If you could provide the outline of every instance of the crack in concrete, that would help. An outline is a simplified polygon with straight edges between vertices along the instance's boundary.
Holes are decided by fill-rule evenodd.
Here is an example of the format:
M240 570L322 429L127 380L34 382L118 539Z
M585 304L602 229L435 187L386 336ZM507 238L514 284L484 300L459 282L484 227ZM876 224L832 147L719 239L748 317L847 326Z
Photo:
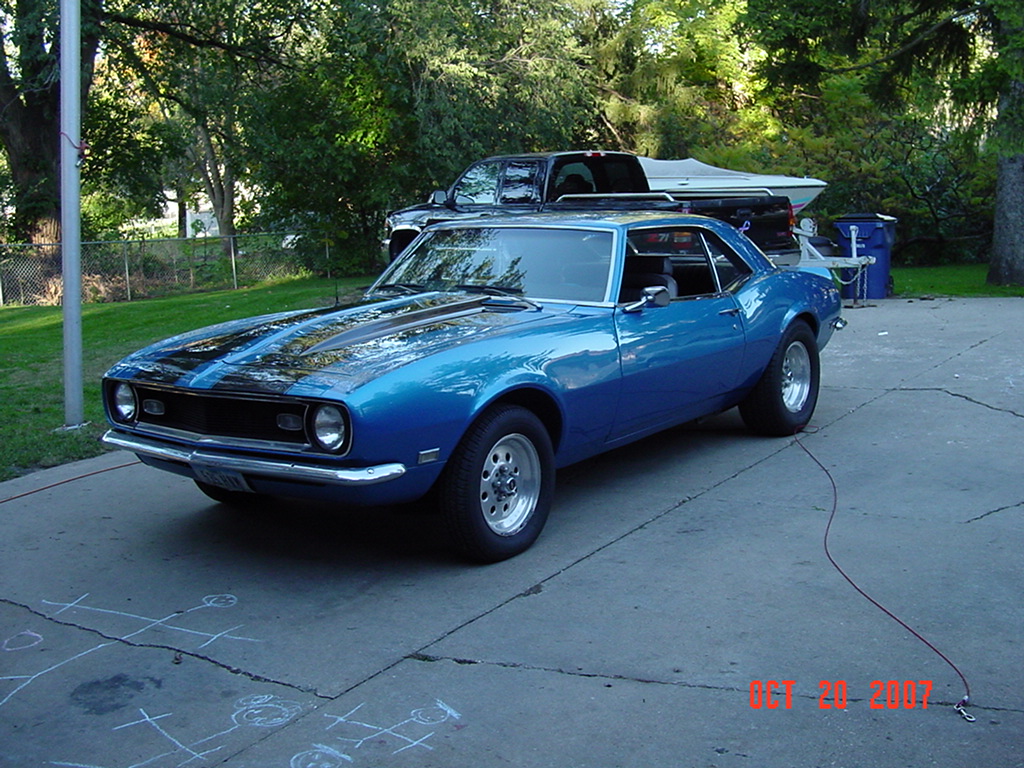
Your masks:
M998 513L1017 508L1024 507L1024 501L1013 504L1007 505L989 511L977 516L964 521L964 524L968 524L985 518Z
M972 404L977 405L996 412L1008 414L1018 418L1024 418L1024 414L1015 411L1011 409L994 406L961 393L951 391L947 389L939 387L905 387L901 386L889 391L906 392L936 392L964 400Z
M327 696L318 692L315 688L278 680L242 669L202 654L165 644L136 642L125 638L109 635L95 628L49 616L29 606L7 598L0 598L0 604L22 609L47 622L55 625L83 631L102 639L108 646L116 643L127 647L167 651L175 654L172 663L179 664L184 657L207 663L232 674L246 678L254 682L278 685L299 692L327 700L332 700L336 697Z
M567 670L562 668L513 662L477 660L417 653L407 655L406 660L428 663L433 663L445 661L461 665L480 665L505 669L534 671L587 679L604 680L717 692L749 694L749 689L732 686L638 677L612 673L587 672L582 670ZM995 713L1024 714L1024 708L984 706L971 702L972 709ZM793 692L792 697L813 701L821 701L820 694ZM935 705L953 707L961 701L957 700L936 700L929 702ZM854 703L867 702L871 699L864 697L850 697L847 702Z

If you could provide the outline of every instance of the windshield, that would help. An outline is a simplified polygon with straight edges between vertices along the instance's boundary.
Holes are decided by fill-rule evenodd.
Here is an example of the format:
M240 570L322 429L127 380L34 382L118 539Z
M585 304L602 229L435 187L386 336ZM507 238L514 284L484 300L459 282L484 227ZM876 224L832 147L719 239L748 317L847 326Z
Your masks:
M371 289L371 293L389 291L479 291L498 294L507 293L535 298L596 302L605 301L613 244L612 232L532 227L468 227L432 232L389 267Z

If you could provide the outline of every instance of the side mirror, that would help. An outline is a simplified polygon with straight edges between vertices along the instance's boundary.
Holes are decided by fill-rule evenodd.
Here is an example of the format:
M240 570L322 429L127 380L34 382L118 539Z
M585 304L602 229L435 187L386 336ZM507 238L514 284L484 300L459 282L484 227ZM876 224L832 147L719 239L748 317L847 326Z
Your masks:
M436 190L429 196L428 202L434 205L446 205L448 201L447 191L442 190Z
M671 296L667 287L658 285L643 288L641 299L623 307L623 312L638 312L646 308L653 307L664 307L669 305L671 301Z

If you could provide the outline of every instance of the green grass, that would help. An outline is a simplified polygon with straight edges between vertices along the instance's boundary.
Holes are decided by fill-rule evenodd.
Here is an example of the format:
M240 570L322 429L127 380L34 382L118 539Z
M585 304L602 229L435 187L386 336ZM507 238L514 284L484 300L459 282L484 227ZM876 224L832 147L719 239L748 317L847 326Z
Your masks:
M100 378L109 366L125 355L152 342L188 330L235 318L333 304L336 289L341 296L351 295L370 283L370 277L339 280L303 279L241 289L133 302L83 305L82 320L85 418L89 425L77 430L60 430L64 422L63 361L63 321L60 307L0 307L0 481L38 469L100 454L104 449L97 440L106 427L100 397Z
M994 286L986 283L988 264L970 264L929 267L892 267L891 272L894 283L895 295L903 297L929 297L933 296L976 297L1017 297L1024 296L1024 286Z

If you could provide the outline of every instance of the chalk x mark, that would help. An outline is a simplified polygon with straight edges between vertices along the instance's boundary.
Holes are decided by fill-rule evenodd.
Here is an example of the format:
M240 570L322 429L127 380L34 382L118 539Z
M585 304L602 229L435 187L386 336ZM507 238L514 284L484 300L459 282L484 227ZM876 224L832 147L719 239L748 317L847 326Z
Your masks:
M207 642L201 648L220 638L251 642L263 642L257 639L229 634L243 625L238 625L227 631L215 634L166 623L173 619L206 608L225 608L234 606L238 599L231 595L213 595L204 597L201 604L186 610L173 613L161 619L157 619L121 611L85 605L80 602L88 596L87 593L69 603L62 603L43 600L43 605L60 606L60 610L55 611L54 616L61 615L64 611L74 609L109 615L115 615L147 623L144 627L120 638L121 640L129 639L148 630L159 626L182 633L206 638Z
M172 747L126 768L142 768L165 758L173 756L181 761L176 764L176 768L189 765L223 749L226 745L221 743L208 749L201 748L244 727L270 728L285 724L301 712L302 706L297 702L266 694L260 694L242 698L235 702L235 710L231 717L233 725L223 730L187 744L176 736L161 722L173 717L171 712L151 716L143 707L138 709L140 717L112 728L114 733L135 726L147 726ZM50 761L51 765L67 768L104 768L95 765L66 761Z
M398 730L413 723L428 726L438 725L450 719L461 719L461 714L437 698L433 707L416 709L411 712L409 718L390 726L380 726L357 720L352 717L365 703L361 703L344 715L339 716L327 714L324 716L335 721L326 727L327 731L342 723L354 725L369 729L373 732L361 738L337 737L341 741L352 743L356 750L368 741L379 739L387 735L406 743L391 753L396 754L418 746L432 751L433 747L426 742L436 731L432 731L416 739Z
M205 639L199 647L204 648L218 640L232 640L250 642L263 642L257 639L231 634L244 625L238 625L217 633L206 632L167 623L175 618L208 608L218 609L234 607L237 603L237 597L229 594L208 595L203 598L200 604L184 611L178 611L160 619L83 604L90 593L86 593L67 603L42 600L44 605L60 607L52 616L59 616L69 611L79 610L108 615L113 615L144 622L142 627L118 638L95 646L33 674L5 676L0 677L0 681L19 681L14 689L0 699L1 708L16 695L41 677L94 652L120 641L129 641L149 630L160 627ZM36 633L27 630L8 639L1 647L5 650L21 650L39 644L43 638ZM26 644L9 647L12 640L26 635Z

